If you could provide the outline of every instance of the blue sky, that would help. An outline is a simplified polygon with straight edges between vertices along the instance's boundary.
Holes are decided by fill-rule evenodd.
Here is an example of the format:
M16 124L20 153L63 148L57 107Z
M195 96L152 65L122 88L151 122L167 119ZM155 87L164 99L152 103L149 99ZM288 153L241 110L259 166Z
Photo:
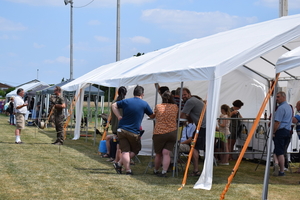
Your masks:
M146 53L178 43L247 25L277 18L279 14L279 0L121 0L121 60L130 57L140 52ZM70 77L70 4L66 6L63 0L0 0L0 67L1 73L0 82L15 86L37 78L49 84L61 83L62 78L66 79ZM73 57L74 79L102 65L116 61L116 8L117 0L73 0ZM300 14L300 0L289 0L289 15Z

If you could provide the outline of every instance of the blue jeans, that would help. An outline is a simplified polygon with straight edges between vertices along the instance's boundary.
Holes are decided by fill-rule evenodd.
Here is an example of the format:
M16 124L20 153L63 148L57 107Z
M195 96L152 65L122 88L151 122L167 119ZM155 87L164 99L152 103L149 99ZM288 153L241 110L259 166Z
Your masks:
M10 124L14 124L14 115L12 114L10 114Z

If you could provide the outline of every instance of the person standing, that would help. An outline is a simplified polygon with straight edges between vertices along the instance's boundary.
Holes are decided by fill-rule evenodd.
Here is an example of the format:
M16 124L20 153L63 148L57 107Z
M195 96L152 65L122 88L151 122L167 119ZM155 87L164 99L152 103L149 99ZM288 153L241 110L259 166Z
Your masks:
M239 111L244 104L241 100L236 100L232 103L233 107L230 108L231 114L231 118L236 118L238 119L233 119L231 120L230 131L231 134L230 135L228 138L228 144L227 142L229 152L233 152L234 146L238 137L241 133L239 131L240 126L241 122L240 122L239 118L242 118L242 116ZM229 160L233 160L232 154L229 155Z
M8 108L8 111L10 115L10 125L15 125L14 120L14 97L11 97L10 100Z
M66 107L65 102L62 96L61 95L61 88L58 86L56 86L54 90L54 93L55 95L51 97L50 101L54 107L52 107L53 111L55 127L57 133L57 137L56 141L51 144L58 145L63 145L64 139L64 132L63 128L64 118L63 109Z
M192 96L190 90L187 88L183 88L182 97L182 98L184 102L185 103L180 115L181 118L187 118L189 115L193 121L196 125L197 126L202 110L204 107L204 102L199 98L195 96ZM193 171L192 176L200 176L199 168L198 164L199 158L199 150L205 150L206 126L206 114L205 114L200 128L196 144L195 145L192 158L194 170Z
M156 154L155 159L155 165L154 174L160 177L167 177L167 171L169 167L170 163L170 153L173 149L176 142L177 132L177 126L178 108L173 99L171 92L167 91L161 94L162 100L162 104L158 104L155 108L154 113L156 120L155 127L153 135L153 143L155 154ZM162 165L162 171L160 174L159 169Z
M117 162L120 158L120 153L121 155L119 148L119 143L117 135L118 123L119 123L118 119L111 109L111 119L110 123L111 125L111 129L113 134L109 135L106 136L106 142L107 154L106 154L102 157L106 157L110 158L106 161L113 161ZM118 88L118 96L115 102L114 100L113 103L125 99L126 93L127 95L127 91L126 87L122 86ZM123 113L122 109L119 109L121 115L122 117Z
M140 132L140 128L142 120L146 113L150 118L154 118L153 112L147 102L143 101L144 93L144 88L141 86L136 86L133 93L134 97L132 98L122 100L116 102L112 104L112 109L119 121L118 129L117 132L119 140L119 146L121 150L122 154L121 155L121 159L117 162L113 164L114 167L117 173L120 174L122 173L122 165L124 165L127 175L133 175L133 174L130 168L130 161L134 156L138 154L141 149ZM123 108L123 117L120 113L119 108Z
M16 118L16 126L15 135L16 139L15 142L16 144L20 144L24 143L22 142L20 137L21 133L21 130L25 128L25 115L27 112L27 108L28 102L24 103L23 99L24 95L24 90L21 88L20 87L17 91L17 95L14 99L15 110L14 110Z
M229 152L227 142L228 144L228 138L230 135L231 134L229 128L230 124L230 120L225 118L230 118L231 112L230 113L230 108L227 104L223 104L221 107L221 113L220 118L223 118L218 121L219 131L225 135L225 141L221 141L222 151L225 152ZM221 159L219 165L229 165L229 154L224 154L220 155Z
M282 91L281 91L277 93L276 97L276 101L278 105L278 107L275 113L274 118L274 128L273 133L274 149L273 158L274 166L274 170L273 175L276 176L283 176L285 175L284 171L284 167L285 161L284 157L286 146L289 143L290 139L290 133L292 121L292 111L290 106L286 101L286 94Z

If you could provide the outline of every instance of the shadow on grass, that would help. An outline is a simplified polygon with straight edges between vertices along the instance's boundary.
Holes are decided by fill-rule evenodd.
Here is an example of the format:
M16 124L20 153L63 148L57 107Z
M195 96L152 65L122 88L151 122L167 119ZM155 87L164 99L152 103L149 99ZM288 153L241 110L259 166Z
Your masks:
M111 162L106 161L107 158L101 158L98 154L98 147L101 137L97 135L95 143L92 137L82 137L77 140L71 140L72 135L70 133L62 146L58 146L58 152L63 155L67 148L71 148L92 159L100 164L101 168L89 168L83 167L79 161L74 168L79 171L85 171L94 174L124 176L116 173ZM255 170L257 163L247 161L243 160L234 179L233 178L232 184L257 184L261 185L263 183L265 168L265 164L260 164L257 170ZM132 168L134 175L130 177L151 185L158 185L166 183L165 178L157 177L153 175L153 168L147 166L153 160L148 156L138 156L141 163L136 162L136 164L130 168ZM235 164L235 161L230 161L230 166L213 166L213 184L221 185L225 186ZM56 134L54 128L51 128L39 130L34 127L28 127L27 135L31 135L34 130L34 138L38 137L39 133L48 137L49 142L30 142L21 145L48 145L53 147L55 146L50 143L56 139ZM275 177L270 174L269 183L272 184L281 184L292 185L299 184L300 175L287 172L285 177ZM174 184L180 186L183 178L183 170L186 170L184 165L182 170L180 166L179 168L178 176L172 177L172 171L168 173L167 184ZM199 177L188 176L186 185L193 185L198 181ZM7 144L16 144L13 142L0 141L0 143ZM200 171L202 171L203 164L203 160L199 162ZM190 166L189 173L192 171L192 166ZM272 173L272 169L270 169L270 173Z

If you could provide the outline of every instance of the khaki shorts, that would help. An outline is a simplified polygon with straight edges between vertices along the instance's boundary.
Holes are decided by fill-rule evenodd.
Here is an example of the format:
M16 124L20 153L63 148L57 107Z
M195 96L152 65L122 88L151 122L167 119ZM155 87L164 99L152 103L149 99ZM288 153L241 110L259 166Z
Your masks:
M119 142L119 147L121 150L121 152L132 152L136 154L137 155L141 149L141 140L139 134L137 134L127 131L123 129L119 129L122 131L117 133L118 134Z
M163 149L166 149L170 151L173 151L173 148L176 142L177 132L177 130L164 134L157 134L153 135L153 144L155 153L160 154L161 154Z
M24 129L25 127L25 115L21 113L17 113L15 114L16 118L16 128L19 129Z

